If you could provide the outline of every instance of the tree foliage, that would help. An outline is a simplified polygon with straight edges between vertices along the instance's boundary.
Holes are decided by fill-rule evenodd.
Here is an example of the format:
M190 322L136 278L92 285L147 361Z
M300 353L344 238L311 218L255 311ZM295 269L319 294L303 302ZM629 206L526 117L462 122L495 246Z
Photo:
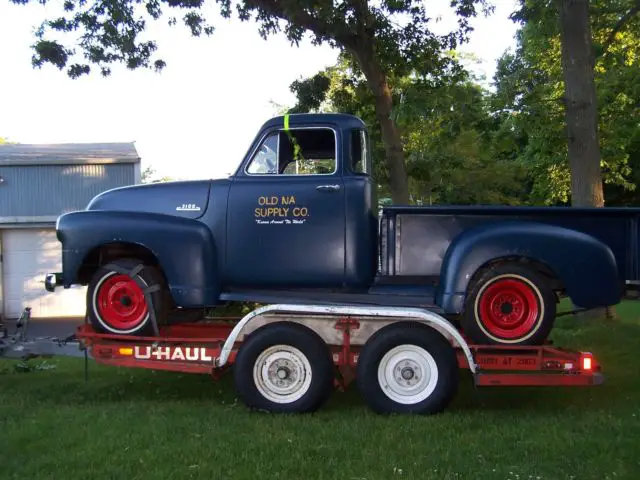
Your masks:
M156 171L153 167L149 166L142 171L141 178L141 183L161 183L173 181L174 179L170 177L166 176L158 176Z
M283 32L292 43L298 45L306 33L311 34L312 43L317 45L325 43L342 50L353 51L366 39L371 41L376 51L376 60L389 71L437 68L441 61L440 52L465 40L471 28L469 22L477 13L476 3L486 12L492 11L485 0L452 0L451 4L459 19L458 29L443 36L436 35L430 31L430 18L423 2L410 0L383 0L374 4L363 0L328 1L324 0L214 0L221 18L231 18L235 12L240 20L256 22L261 36L265 38L272 34ZM157 41L144 36L149 22L165 19L171 27L178 23L176 12L182 12L181 21L195 37L214 34L215 25L206 17L214 13L206 9L204 0L64 0L62 10L55 17L44 19L35 32L37 40L34 46L33 65L40 66L49 63L75 77L90 73L93 65L98 67L103 75L110 75L112 64L124 64L129 69L144 68L163 69L167 64L158 51ZM37 1L41 4L48 4L49 0L9 0L17 4L26 4Z
M450 68L441 72L439 76L427 80L414 75L392 78L392 91L395 107L392 115L400 130L407 163L410 199L413 204L518 204L525 195L525 166L516 162L512 154L510 141L501 130L502 124L493 120L487 100L487 94L459 62L452 62ZM390 196L382 135L372 106L373 98L363 79L351 66L347 58L342 58L338 64L309 78L296 81L290 86L298 101L291 112L327 112L336 111L354 114L363 119L370 131L374 164L374 175L379 185L379 197L384 198Z
M518 157L531 168L530 202L554 205L571 202L571 183L564 116L564 92L559 23L554 1L539 1L523 1L512 17L523 25L518 33L516 52L502 55L498 63L495 79L496 92L491 101L495 111L512 130ZM609 205L630 201L630 192L635 190L634 172L640 171L637 118L640 113L640 27L637 16L626 17L636 4L636 0L591 0L590 17L595 56L594 73L599 111L598 124L605 198ZM627 18L624 25L619 25L621 18Z

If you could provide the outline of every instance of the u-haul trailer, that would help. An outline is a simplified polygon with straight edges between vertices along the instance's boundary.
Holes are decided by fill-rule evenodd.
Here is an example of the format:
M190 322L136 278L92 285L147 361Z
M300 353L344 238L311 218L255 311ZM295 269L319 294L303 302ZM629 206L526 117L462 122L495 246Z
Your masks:
M548 345L532 347L477 346L468 343L452 323L436 313L417 308L305 305L269 305L257 309L240 319L203 321L158 327L154 325L157 335L145 337L97 333L88 322L79 326L74 336L78 343L73 353L61 348L59 354L82 355L84 350L98 363L125 367L207 374L217 378L232 366L235 385L240 398L248 407L275 412L310 412L320 408L336 387L343 389L355 381L367 405L378 413L436 413L445 409L457 392L460 369L470 370L476 386L596 386L605 380L592 353L574 351ZM46 352L55 354L56 342L52 342ZM33 342L24 352L36 354ZM11 357L18 352L14 344Z

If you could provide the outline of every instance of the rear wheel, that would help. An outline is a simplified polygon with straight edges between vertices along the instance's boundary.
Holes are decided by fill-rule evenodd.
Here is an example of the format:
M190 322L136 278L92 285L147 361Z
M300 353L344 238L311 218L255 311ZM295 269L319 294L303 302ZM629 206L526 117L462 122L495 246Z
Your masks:
M365 344L358 358L357 375L357 384L363 398L370 408L378 413L398 413L435 414L445 409L457 392L458 382L458 364L454 348L441 334L429 327L419 324L400 322L386 327L376 332Z
M472 286L469 293L461 322L464 332L477 344L527 345L538 345L544 342L552 329L556 313L556 296L548 283L536 270L517 264L502 264L491 268L482 274Z
M118 270L123 270L130 272L142 262L131 259L119 259L100 267L92 277L87 290L87 312L89 320L95 329L102 332L127 335L141 335L153 333L149 308L142 288L137 284L136 279L146 288L159 284L161 289L151 294L156 319L159 324L165 320L166 314L166 296L164 292L164 282L161 274L155 267L146 266L132 277Z

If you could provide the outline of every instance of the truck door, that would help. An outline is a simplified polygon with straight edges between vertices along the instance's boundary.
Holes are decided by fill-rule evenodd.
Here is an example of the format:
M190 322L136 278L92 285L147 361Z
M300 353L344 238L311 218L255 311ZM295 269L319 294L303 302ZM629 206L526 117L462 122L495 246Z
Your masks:
M338 287L343 284L345 272L345 196L343 180L338 167L338 133L329 127L311 127L307 128L294 128L288 131L276 129L266 134L235 176L229 195L227 226L227 242L226 283L232 287L264 288L301 287Z

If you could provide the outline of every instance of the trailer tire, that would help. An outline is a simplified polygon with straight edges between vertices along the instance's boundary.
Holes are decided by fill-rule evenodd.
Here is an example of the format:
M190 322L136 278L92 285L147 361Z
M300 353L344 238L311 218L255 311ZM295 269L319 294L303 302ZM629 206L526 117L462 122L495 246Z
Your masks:
M251 333L239 348L233 368L235 387L240 398L249 408L277 413L306 413L315 411L326 402L333 390L335 371L330 352L326 344L317 334L306 327L292 322L281 322L264 326Z
M159 323L165 320L167 315L167 298L164 290L164 280L160 272L152 266L146 266L132 277L119 272L124 269L129 273L142 262L134 259L118 259L100 267L91 278L87 290L87 317L96 331L104 333L126 335L153 335L153 329L149 309L143 292L136 280L140 281L147 287L159 285L160 289L150 294L152 299L156 321Z
M424 414L436 414L445 409L457 393L459 372L455 349L440 333L427 326L411 322L398 322L390 325L376 332L365 344L358 358L356 381L360 392L364 400L373 411L380 414L397 413Z
M546 340L553 326L556 314L556 297L551 287L541 274L532 268L514 263L503 263L491 267L478 276L470 287L461 321L461 327L465 334L477 344L488 345L541 345Z

